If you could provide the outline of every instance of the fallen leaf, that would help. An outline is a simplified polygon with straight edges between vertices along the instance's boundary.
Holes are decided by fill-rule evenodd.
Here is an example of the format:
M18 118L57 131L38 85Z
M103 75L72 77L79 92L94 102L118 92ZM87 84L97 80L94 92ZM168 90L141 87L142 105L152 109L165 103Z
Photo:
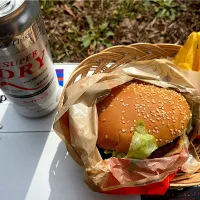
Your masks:
M121 23L121 26L124 27L131 28L132 26L132 22L129 18L125 18Z
M66 12L67 12L72 16L75 18L75 16L71 9L72 8L69 8L65 3L64 7Z
M59 61L65 56L65 53L62 54L57 57L58 62Z
M53 11L56 12L57 10L57 8L53 7L54 8L50 8L49 11Z
M95 53L96 41L95 41L91 44L90 45L88 49L88 55L93 55Z
M74 5L77 9L81 9L79 8L84 7L84 0L77 0L73 3L73 7Z

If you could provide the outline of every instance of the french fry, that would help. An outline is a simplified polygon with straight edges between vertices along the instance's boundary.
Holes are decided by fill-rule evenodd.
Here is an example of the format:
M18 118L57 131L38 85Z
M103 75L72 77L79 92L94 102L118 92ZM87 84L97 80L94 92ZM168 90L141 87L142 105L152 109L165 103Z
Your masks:
M194 61L192 68L192 70L196 71L200 71L200 32L198 32L197 35L197 43L196 50L195 54Z
M180 67L184 69L191 70L200 70L200 68L198 67L200 63L200 49L197 49L197 47L200 46L200 36L198 33L194 32L192 32L189 36L183 47L181 47L181 48L177 54L174 60L174 63L178 65ZM198 44L198 36L199 37L199 46Z

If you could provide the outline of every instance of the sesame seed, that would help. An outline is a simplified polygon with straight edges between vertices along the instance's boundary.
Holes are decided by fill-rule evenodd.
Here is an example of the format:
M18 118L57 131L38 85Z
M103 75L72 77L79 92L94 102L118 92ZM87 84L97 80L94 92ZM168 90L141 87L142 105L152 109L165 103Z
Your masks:
M156 139L156 142L158 142L158 139Z
M162 125L164 125L164 121L163 120Z
M129 99L132 97L128 96Z
M113 107L113 105L110 105L110 107Z
M111 94L111 96L114 96L114 94Z
M133 131L134 129L134 127L130 127L132 128L129 130Z
M133 121L136 122L136 120Z
M124 100L122 99L119 101L122 102Z
M148 117L144 116L144 120L145 119Z
M139 112L138 114L139 118L141 115Z
M122 121L123 124L125 124L125 121Z
M149 114L147 114L148 119L149 118Z
M126 112L123 110L122 113L123 114Z
M106 120L106 118L104 118L103 121L104 123Z
M108 135L105 135L105 139L109 138L108 137Z
M128 120L127 122L129 125L130 121L130 120Z
M153 129L154 134L155 132L157 131Z
M176 121L175 119L171 121L173 121L174 124Z
M123 120L124 118L125 117L120 118Z
M159 139L160 143L162 140L163 139Z
M154 99L152 99L152 103L155 104L156 103Z
M120 130L124 133L127 131L124 129Z
M161 118L156 118L157 121L161 120L159 119Z
M106 109L102 109L102 112L106 111L104 110Z
M158 130L158 127L155 127L155 130Z

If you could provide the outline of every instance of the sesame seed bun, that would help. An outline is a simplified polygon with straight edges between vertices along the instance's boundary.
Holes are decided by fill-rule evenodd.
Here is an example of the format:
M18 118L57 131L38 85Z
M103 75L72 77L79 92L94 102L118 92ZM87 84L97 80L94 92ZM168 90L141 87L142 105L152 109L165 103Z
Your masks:
M133 132L139 120L143 121L149 133L155 137L159 147L163 146L171 142L176 138L182 135L186 130L186 128L190 119L190 111L189 106L185 98L180 94L173 90L161 88L153 85L130 82L113 89L107 97L97 104L98 118L98 136L97 145L101 148L126 153L128 152Z

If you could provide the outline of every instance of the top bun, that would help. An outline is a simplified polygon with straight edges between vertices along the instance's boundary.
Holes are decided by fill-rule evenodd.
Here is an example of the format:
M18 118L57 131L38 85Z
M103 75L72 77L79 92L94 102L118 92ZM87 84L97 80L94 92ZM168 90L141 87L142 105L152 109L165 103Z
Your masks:
M97 104L98 116L98 136L97 145L104 149L113 150L126 153L128 152L133 133L139 120L143 121L149 133L155 137L158 145L160 147L172 141L179 136L185 133L190 117L190 111L189 106L185 98L180 94L172 90L135 82L129 82L121 86L112 89L110 94L103 100Z

